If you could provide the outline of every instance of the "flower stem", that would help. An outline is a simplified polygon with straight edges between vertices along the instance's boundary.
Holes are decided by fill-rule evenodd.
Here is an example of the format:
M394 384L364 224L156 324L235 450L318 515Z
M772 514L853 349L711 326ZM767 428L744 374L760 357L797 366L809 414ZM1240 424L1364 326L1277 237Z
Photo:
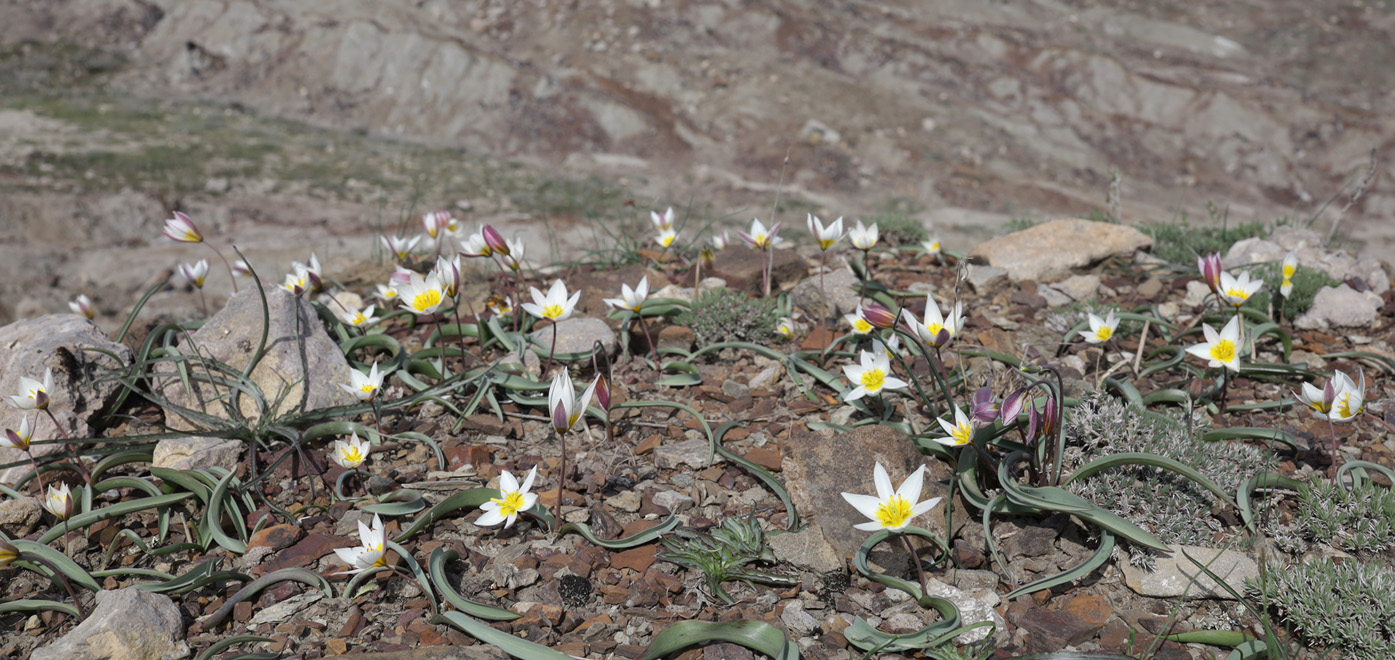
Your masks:
M641 328L651 349L656 370L660 369L660 360L657 351L657 345L654 341L651 335L644 318L639 312L635 312L636 317Z
M235 274L234 274L230 264L224 255L215 247L210 243L205 243L208 247L213 250L218 257L223 261L231 279L234 293L238 293L238 288Z
M203 315L206 319L208 316L208 308L206 303L206 299L202 286L198 287L201 303L201 307Z
M919 557L907 534L902 533L900 535L909 554L911 563L915 566L918 577L921 594L921 597L926 596L927 580Z
M1338 466L1338 441L1335 432L1335 424L1329 417L1329 429L1331 436L1331 456L1332 464L1330 468L1330 473L1333 478L1336 477Z
M92 479L75 445L71 442L71 438L58 421L52 412L46 407L43 409L53 423L65 442L65 448L73 454L74 461L79 469L87 485L92 486Z
M36 479L38 486L38 496L41 500L45 496L46 490L45 485L40 472L36 461L31 451L26 448L25 451L26 455L29 459L34 469Z
M85 609L72 586L63 573L55 566L46 559L37 555L26 553L21 553L20 558L39 563L49 568L52 572L52 578L63 586L76 606L79 611L80 619L85 619L87 614Z
M567 447L565 439L565 433L558 432L559 440L561 447L561 459L559 468L558 483L558 495L554 510L554 523L559 530L563 522L561 513L567 466Z
M821 252L822 262L820 272L820 290L823 303L823 308L820 320L820 327L826 326L829 318L832 314L829 308L828 299L825 286L825 273L827 269L827 249Z
M540 376L545 377L548 372L551 368L557 340L557 320L553 320L552 325L552 337L551 346L549 351L547 363Z

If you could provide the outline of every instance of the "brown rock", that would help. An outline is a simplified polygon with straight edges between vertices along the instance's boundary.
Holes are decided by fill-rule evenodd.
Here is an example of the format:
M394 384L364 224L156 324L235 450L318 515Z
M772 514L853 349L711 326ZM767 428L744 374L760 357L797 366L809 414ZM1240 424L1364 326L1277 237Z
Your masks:
M763 293L763 258L761 252L741 246L734 246L718 253L713 267L714 275L727 280L727 288L755 295ZM779 291L786 284L793 286L807 276L808 268L804 259L793 249L774 249L770 251L771 257L771 292Z
M647 437L640 441L634 450L634 455L644 455L653 451L662 443L662 436L655 434Z
M348 648L346 639L340 638L333 638L326 641L325 645L326 653L329 655L342 655L347 653Z
M617 569L630 568L638 572L642 573L656 561L655 557L657 546L653 544L649 544L614 554L611 558L610 565Z
M234 604L233 617L237 622L244 622L249 621L252 615L253 603L245 600Z
M320 533L314 533L307 536L302 540L280 552L266 569L268 573L284 568L312 566L322 557L328 554L335 548L351 547L359 544L356 540Z
M1131 256L1138 250L1151 248L1152 240L1140 231L1128 226L1077 219L1059 219L986 241L969 252L969 258L984 258L991 266L1005 269L1013 282L1032 280L1051 282L1068 276L1072 269L1085 267L1111 256Z
M827 539L841 556L852 555L866 539L867 534L853 529L854 524L866 522L865 518L841 497L842 492L876 494L873 478L874 464L879 462L887 469L894 485L898 485L912 472L924 464L928 471L923 483L922 500L946 495L953 470L940 460L922 455L908 436L888 426L870 425L856 428L847 433L795 431L784 444L786 455L783 465L784 479L794 504L802 516L808 516L822 528ZM942 503L913 523L937 533L944 533L946 506ZM955 532L966 520L967 506L957 494L954 506Z
M782 470L783 456L777 449L767 447L754 449L745 454L744 458L764 468L773 472L778 472Z
M1061 606L1060 610L1075 617L1085 624L1097 628L1102 628L1107 622L1112 611L1109 601L1102 594L1089 593L1073 595Z
M656 339L659 348L678 348L684 350L690 350L696 340L695 333L689 328L683 326L669 325L660 330ZM630 340L634 341L637 333L641 342L643 341L642 331L638 333L632 331Z
M304 530L297 526L286 524L280 524L264 528L252 535L248 542L248 548L263 546L270 547L273 551L283 549L290 546L301 539L304 535Z

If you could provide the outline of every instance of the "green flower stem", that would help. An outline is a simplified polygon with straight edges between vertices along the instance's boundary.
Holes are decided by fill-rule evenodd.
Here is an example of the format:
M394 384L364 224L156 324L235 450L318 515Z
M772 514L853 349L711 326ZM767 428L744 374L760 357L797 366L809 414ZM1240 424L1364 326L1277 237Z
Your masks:
M922 595L926 594L927 580L919 557L910 540L909 535L903 534L899 534L901 537L908 552L910 560L915 567L918 577L920 589Z
M559 530L563 520L561 511L564 495L564 491L567 463L567 449L565 436L565 432L558 431L557 433L561 447L561 459L559 468L558 483L558 494L557 501L554 508L554 518Z
M24 452L29 459L33 467L38 486L38 498L41 499L45 497L46 489L37 463L31 451L27 447Z
M657 351L657 346L652 337L643 316L636 310L635 315L642 330L651 349L656 370L660 367L660 360Z
M915 387L918 395L928 410L933 410L931 399L924 390L919 381L914 375L902 356L893 350L892 355L896 359L897 363L907 375L908 379ZM893 332L904 334L908 334L899 329Z
M63 573L53 564L46 559L34 554L20 552L19 558L39 563L50 569L53 574L53 579L58 582L63 586L78 609L81 619L85 619L87 615L84 607L77 595L71 584Z
M218 257L222 260L230 276L234 293L238 293L237 279L231 267L230 263L220 251L210 243L205 243L208 247L213 250ZM205 316L207 316L206 307L205 308ZM200 287L201 294L202 296L202 291Z
M1332 464L1330 469L1332 477L1335 479L1338 468L1338 442L1335 430L1335 424L1329 416L1329 429L1331 440L1331 454Z
M47 405L42 408L53 423L65 442L65 448L73 454L74 461L82 475L86 484L92 486L92 478L75 446L71 443L71 438L56 418Z

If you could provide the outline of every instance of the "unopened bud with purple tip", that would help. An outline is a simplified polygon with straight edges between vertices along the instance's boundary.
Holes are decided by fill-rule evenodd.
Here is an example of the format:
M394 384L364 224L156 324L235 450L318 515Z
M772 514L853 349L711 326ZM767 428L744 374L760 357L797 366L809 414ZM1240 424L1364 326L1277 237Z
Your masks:
M1198 269L1203 279L1212 292L1219 292L1220 282L1222 270L1221 258L1219 252L1215 252L1203 257L1199 255L1197 259L1198 265Z
M999 406L993 395L991 388L985 386L978 389L973 396L970 416L971 424L980 428L991 425L999 416Z
M481 230L481 234L487 246L495 253L504 256L510 255L510 248L505 240L499 232L489 225L484 225Z
M881 329L889 329L895 326L896 318L896 314L884 306L877 304L872 304L862 308L862 312L863 318L876 328Z
M999 415L1004 424L1010 424L1015 422L1024 409L1027 397L1028 388L1021 388L1010 393L1002 402L999 409Z

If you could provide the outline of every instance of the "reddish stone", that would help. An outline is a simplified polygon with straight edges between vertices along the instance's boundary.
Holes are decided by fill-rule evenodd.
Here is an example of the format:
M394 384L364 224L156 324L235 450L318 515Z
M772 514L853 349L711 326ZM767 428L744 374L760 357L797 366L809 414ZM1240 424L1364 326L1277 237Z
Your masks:
M263 546L270 547L273 551L283 549L290 546L301 539L304 535L304 530L297 526L286 524L280 524L264 528L252 535L247 544L249 549L254 547Z
M280 552L266 569L268 573L285 568L311 566L317 563L320 558L328 554L335 548L351 547L360 544L357 540L320 533L308 534L304 539Z
M244 622L249 621L252 615L253 603L245 600L234 604L233 617L236 622Z
M633 453L636 455L645 455L655 450L661 444L662 436L655 434L644 438L635 448Z
M753 449L745 454L744 458L772 472L779 472L782 468L783 456L778 449L768 448L761 448Z
M617 569L629 568L642 573L655 562L656 546L649 544L614 554L611 558L610 565Z

